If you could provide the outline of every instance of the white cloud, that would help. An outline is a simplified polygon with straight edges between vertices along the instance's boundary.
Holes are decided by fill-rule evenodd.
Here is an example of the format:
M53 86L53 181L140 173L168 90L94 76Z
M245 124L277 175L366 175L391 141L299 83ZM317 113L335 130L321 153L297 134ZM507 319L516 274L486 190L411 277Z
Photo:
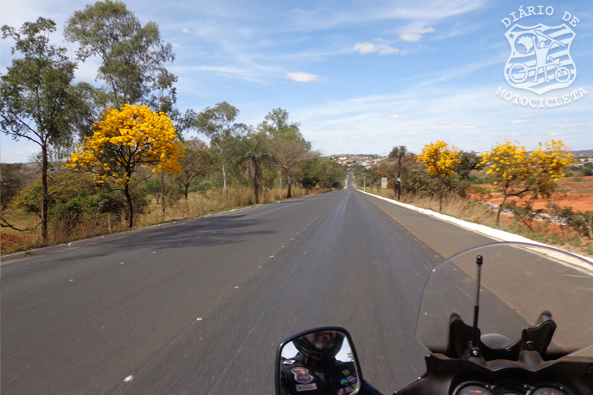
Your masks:
M23 144L28 144L28 142L23 142L20 144L14 141L6 141L8 142L3 142L3 146L13 146L17 148L4 148L1 150L0 157L2 163L25 163L30 162L31 158L39 153L40 149L36 146L26 146Z
M401 38L406 41L413 42L419 41L422 37L422 35L426 33L430 33L435 31L435 29L431 27L427 27L429 28L410 28L405 30L400 34L400 38Z
M291 79L297 82L311 82L316 80L320 77L318 75L302 72L293 72L295 73L290 73L286 74L287 78Z
M405 2L383 1L373 1L373 7L364 7L344 8L339 12L328 13L328 7L320 6L313 10L294 9L295 27L308 30L313 29L328 29L340 26L357 25L364 23L372 23L389 20L405 20L414 21L420 24L432 24L451 17L471 12L484 6L486 0L456 0L452 1L432 0L416 0L407 4L394 4Z
M463 129L469 129L471 130L480 128L476 125L466 125L461 128Z
M371 53L375 51L376 50L376 46L372 43L359 43L354 46L354 50L358 51L362 54L367 53Z
M185 28L181 30L185 33L189 33L190 32L189 29Z
M530 123L530 122L524 119L516 119L518 120L514 120L510 123L513 124L523 124Z
M394 114L387 117L390 119L408 119L412 117L411 115L402 115Z
M444 119L439 119L436 125L451 125L452 120L453 121L457 121L459 119L453 118L446 118Z
M561 124L559 125L547 126L546 129L567 129L578 128L579 126L580 125L572 124Z
M400 53L400 50L392 47L386 44L380 44L376 45L367 41L366 43L358 43L354 46L353 50L358 52L362 54L378 52L380 55L391 54L396 54ZM381 39L375 39L376 41Z

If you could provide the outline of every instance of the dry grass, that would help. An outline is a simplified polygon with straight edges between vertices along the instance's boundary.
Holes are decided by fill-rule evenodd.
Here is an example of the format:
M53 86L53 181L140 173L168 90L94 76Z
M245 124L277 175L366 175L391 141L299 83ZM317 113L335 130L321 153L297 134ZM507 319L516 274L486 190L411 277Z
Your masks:
M205 215L235 208L251 206L255 204L253 191L247 187L229 187L226 191L214 189L200 193L190 193L187 200L183 198L174 204L167 207L163 218L160 204L152 201L147 212L135 216L135 228L150 226L160 223L189 218L201 217ZM123 218L118 219L114 217L103 215L98 215L94 217L88 217L74 224L70 221L65 220L55 224L50 224L49 234L50 238L49 243L43 245L39 227L32 231L21 232L8 228L2 228L1 239L1 251L3 255L20 251L92 237L99 235L113 233L128 230L127 221ZM7 210L1 215L10 223L19 229L34 228L40 221L36 215L27 213L22 210ZM272 202L285 199L287 191L278 189L264 191L260 196L260 204ZM314 194L329 192L328 190L309 190L293 187L292 192L293 198Z
M200 193L190 193L187 200L181 198L177 203L170 207L166 207L165 216L163 219L161 204L153 200L149 207L149 213L141 215L136 222L139 227L148 226L163 222L182 219L200 217L207 214L240 207L247 207L255 204L255 200L252 188L240 187L230 187L225 191L218 189L213 189ZM259 199L261 204L272 202L285 199L287 190L273 189L260 193ZM312 194L319 193L323 191L307 191L306 189L293 187L292 192L292 197L296 198Z
M496 221L496 215L483 204L473 200L465 199L454 195L452 196L447 196L443 198L443 213L458 218L473 222L490 226L494 225ZM406 193L402 193L400 202L434 211L438 211L439 204L439 200L438 196L433 197L429 196L423 196ZM391 199L395 199L395 195L393 191L388 189L372 188L367 188L367 192Z
M443 201L443 208L442 213L463 220L480 224L518 234L536 241L556 245L571 251L587 255L593 255L593 245L591 241L581 237L569 227L538 220L533 221L528 225L517 220L513 216L503 215L500 224L496 225L496 212L490 209L480 201L467 199L456 196L447 196ZM437 211L439 206L439 197L422 196L413 194L401 194L401 202L421 208ZM367 187L366 191L370 193L391 199L396 199L393 190Z

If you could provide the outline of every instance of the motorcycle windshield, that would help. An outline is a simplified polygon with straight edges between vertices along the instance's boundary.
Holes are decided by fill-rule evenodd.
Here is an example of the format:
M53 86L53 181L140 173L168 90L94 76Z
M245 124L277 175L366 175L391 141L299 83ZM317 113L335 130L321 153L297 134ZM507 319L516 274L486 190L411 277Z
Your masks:
M481 276L479 321L478 325L482 335L494 333L505 336L512 343L520 339L522 328L534 325L543 311L549 311L558 326L547 354L557 354L590 355L593 349L593 282L593 264L579 257L551 248L520 243L496 243L467 250L448 259L433 270L425 286L417 327L417 336L420 343L434 353L444 353L447 349L450 317L454 313L459 314L467 325L472 325L476 298L477 278L477 256L483 256Z

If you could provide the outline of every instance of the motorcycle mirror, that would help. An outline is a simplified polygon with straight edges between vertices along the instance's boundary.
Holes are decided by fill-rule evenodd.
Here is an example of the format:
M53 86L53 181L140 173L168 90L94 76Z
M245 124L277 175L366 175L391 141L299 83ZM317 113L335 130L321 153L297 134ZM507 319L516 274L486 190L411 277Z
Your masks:
M356 352L350 335L346 329L339 327L322 327L299 333L286 339L279 345L276 358L275 383L277 395L309 394L336 395L354 395L359 393L361 384L363 380Z

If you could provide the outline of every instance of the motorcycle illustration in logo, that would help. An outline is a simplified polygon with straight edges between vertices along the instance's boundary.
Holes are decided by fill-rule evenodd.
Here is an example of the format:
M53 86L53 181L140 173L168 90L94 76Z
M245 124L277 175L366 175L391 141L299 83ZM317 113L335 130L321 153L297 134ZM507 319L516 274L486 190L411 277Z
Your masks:
M542 94L551 90L567 87L574 82L577 72L575 64L570 54L571 43L576 35L565 23L559 26L548 26L541 24L527 28L516 24L504 34L511 47L511 54L506 63L504 71L505 78L509 84L516 88L529 90L538 94Z

